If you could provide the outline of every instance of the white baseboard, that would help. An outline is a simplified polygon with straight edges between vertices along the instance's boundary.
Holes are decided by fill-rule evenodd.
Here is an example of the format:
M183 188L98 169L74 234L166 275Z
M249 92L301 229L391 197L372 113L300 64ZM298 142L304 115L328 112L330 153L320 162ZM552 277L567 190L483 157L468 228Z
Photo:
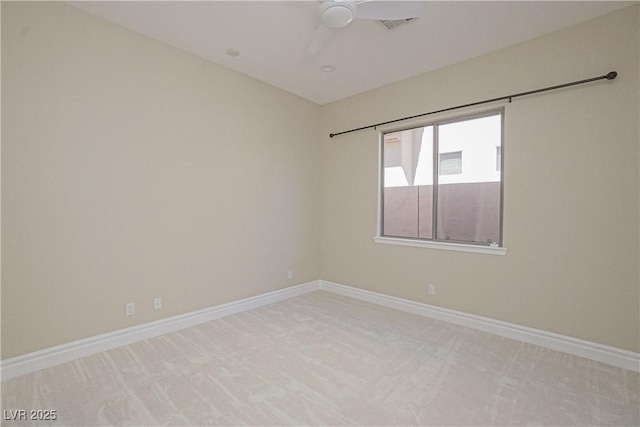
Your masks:
M0 375L3 381L83 357L223 317L277 302L318 290L322 290L419 315L475 329L594 360L640 373L640 354L592 342L456 311L325 281L315 281L204 309L64 344L4 360L0 365Z
M1 362L0 369L0 376L3 381L83 357L171 332L219 318L277 302L310 292L319 289L319 280L286 288L196 311L144 324L67 343L7 359Z
M584 340L483 317L429 305L334 283L321 280L319 288L328 291L345 296L435 319L458 325L464 326L520 341L533 344L630 370L640 373L640 353L633 352Z

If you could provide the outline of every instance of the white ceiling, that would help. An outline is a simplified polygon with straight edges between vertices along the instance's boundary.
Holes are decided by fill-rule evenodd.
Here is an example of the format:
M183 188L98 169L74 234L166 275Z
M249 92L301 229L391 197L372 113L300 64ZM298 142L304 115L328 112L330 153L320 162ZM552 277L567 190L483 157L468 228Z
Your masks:
M70 4L127 28L193 53L320 104L324 104L531 39L608 13L635 2L553 1L427 1L418 20L390 31L376 21L356 20L347 27L336 31L323 50L312 56L305 54L307 44L320 22L317 10L319 2L313 1L115 1L93 2L83 1ZM335 66L335 71L327 74L319 68L328 64ZM241 52L234 58L225 53L229 48Z

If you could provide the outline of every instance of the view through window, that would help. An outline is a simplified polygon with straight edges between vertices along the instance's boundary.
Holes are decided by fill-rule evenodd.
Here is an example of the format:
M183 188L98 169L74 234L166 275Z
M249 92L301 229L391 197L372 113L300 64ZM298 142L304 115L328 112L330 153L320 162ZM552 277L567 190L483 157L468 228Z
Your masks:
M480 115L463 117L455 120L436 122L426 126L387 133L383 136L382 236L501 246L502 234L502 129L503 110Z

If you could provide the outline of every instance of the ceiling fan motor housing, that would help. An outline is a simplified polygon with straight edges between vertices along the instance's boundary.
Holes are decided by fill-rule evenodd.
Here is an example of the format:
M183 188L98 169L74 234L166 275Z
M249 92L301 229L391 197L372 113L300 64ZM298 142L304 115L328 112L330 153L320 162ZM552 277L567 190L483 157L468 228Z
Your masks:
M325 2L320 5L320 14L324 25L331 28L341 28L347 26L355 18L356 5L355 1L328 1L330 2Z

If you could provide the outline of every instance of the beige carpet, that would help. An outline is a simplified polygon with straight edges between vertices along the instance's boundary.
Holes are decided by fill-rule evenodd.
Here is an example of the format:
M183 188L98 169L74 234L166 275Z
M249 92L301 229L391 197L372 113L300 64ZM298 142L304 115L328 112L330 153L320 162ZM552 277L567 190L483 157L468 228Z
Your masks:
M3 421L3 425L386 425L589 425L640 426L639 375L633 372L562 353L323 292L316 292L102 353L4 382L2 386L2 410L51 409L58 411L56 422Z

